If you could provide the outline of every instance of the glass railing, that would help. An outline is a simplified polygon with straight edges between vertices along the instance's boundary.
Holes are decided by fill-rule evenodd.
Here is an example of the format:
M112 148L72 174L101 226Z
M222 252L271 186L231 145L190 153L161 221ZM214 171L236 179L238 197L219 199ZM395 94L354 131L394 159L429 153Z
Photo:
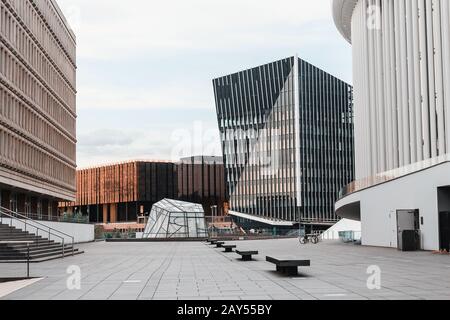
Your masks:
M339 236L340 240L346 243L352 243L356 242L361 241L361 231L339 231Z
M88 224L90 223L89 218L89 216L84 216L80 214L75 214L75 215L64 213L60 215L48 215L33 213L28 213L20 212L21 215L25 216L30 219L38 221L60 222L72 223L83 224Z
M349 195L362 190L403 177L444 163L446 162L450 162L450 154L446 154L441 156L429 159L409 165L399 168L384 172L377 175L354 181L345 187L341 190L339 198L341 199Z

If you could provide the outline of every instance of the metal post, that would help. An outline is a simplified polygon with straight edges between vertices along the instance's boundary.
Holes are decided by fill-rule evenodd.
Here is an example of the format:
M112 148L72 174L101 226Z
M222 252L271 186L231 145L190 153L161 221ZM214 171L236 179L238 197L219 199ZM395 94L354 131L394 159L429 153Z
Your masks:
M213 211L212 209L213 219L213 230L216 230L215 225L217 217L216 218L217 214L217 206L214 206L212 207ZM218 236L217 230L214 234L214 236L218 237L216 236Z
M30 278L30 270L29 266L30 264L30 245L31 244L27 243L27 278Z

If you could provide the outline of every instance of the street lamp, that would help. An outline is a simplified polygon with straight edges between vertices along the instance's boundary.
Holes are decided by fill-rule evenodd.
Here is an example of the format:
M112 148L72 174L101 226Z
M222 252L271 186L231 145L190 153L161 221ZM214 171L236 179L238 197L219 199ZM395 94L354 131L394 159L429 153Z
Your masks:
M217 205L213 205L215 206L211 206L212 220L212 227L214 231L215 226L215 222L216 218L215 218L217 215L217 207L218 209Z

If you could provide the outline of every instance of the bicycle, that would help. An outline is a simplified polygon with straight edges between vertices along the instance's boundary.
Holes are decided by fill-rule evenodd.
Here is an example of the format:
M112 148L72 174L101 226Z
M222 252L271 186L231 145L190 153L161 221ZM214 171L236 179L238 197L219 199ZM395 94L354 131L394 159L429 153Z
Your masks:
M309 234L299 238L299 240L300 244L304 245L310 242L313 244L318 244L319 242L319 236L315 234Z

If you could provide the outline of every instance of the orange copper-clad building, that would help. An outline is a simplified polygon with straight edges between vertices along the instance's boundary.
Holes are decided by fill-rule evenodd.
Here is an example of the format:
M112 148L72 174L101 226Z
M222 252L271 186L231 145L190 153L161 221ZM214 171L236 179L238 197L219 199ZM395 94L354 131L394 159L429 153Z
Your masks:
M59 204L63 211L75 212L88 215L91 222L99 222L110 223L136 221L138 216L150 211L152 204L163 198L172 198L177 195L176 182L176 165L170 162L142 161L131 161L77 170L77 193L75 202Z
M138 217L149 213L153 204L165 198L189 201L202 204L206 212L210 212L212 206L218 206L218 214L222 213L225 200L225 185L222 159L214 157L194 157L183 159L177 163L166 161L131 161L77 170L77 194L75 202L60 203L60 211L82 214L89 217L90 222L111 223L137 221Z

